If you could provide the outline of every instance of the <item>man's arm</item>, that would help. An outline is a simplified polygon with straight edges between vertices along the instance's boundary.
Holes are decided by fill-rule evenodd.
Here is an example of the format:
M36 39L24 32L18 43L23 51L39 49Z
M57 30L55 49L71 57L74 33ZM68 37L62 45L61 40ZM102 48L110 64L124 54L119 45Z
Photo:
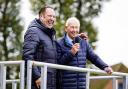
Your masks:
M109 74L111 74L113 71L111 67L109 66L102 60L101 59L98 55L95 54L92 48L87 41L87 59L88 59L96 66L101 69L105 71Z
M39 40L38 36L35 30L36 29L30 29L32 30L28 30L25 35L24 38L23 51L23 58L25 61L25 67L27 70L27 61L30 60L34 60L34 57L36 50ZM40 73L37 67L33 67L32 69L32 73L34 80L38 79L40 77Z

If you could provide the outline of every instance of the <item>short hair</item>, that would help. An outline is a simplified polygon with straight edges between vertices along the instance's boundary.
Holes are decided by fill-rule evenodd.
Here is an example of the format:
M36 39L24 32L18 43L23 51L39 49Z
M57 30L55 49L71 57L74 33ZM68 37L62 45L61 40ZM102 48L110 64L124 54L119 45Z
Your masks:
M80 21L75 17L71 17L67 19L65 25L66 26L70 25L68 24L71 23L73 21L74 23L74 21L78 23L79 27L80 25Z
M40 17L41 13L44 13L47 8L50 8L54 10L54 8L50 6L45 6L40 9L38 14L39 14Z

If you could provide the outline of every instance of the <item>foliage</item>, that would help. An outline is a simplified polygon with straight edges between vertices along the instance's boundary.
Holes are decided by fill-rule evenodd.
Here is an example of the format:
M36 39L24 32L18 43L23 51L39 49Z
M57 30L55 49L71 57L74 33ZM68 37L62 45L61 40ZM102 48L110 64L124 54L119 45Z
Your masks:
M23 28L21 21L20 23L21 19L19 15L20 5L20 0L0 0L0 51L1 49L0 54L0 60L11 60L18 59L15 57L19 57L17 58L21 59L19 56L21 52L21 46L22 48L21 42L22 38L21 40L21 35Z
M55 28L56 28L57 32L57 36L60 37L61 37L64 32L63 30L64 28L64 24L67 18L71 16L75 16L80 20L81 28L80 27L81 32L87 32L89 37L89 41L92 43L97 41L97 29L93 26L92 21L93 18L97 16L98 16L101 11L103 3L104 2L109 0L28 0L30 1L33 12L36 14L38 13L39 9L40 8L45 5L53 5L51 6L55 7L56 12L57 16L57 20Z
M0 0L0 60L4 61L13 60L17 60L21 59L21 50L22 46L21 41L22 40L21 37L22 32L23 28L21 21L21 19L19 15L20 5L20 0ZM14 72L16 71L19 70L14 67L15 66L11 67L9 66L7 69L7 74L6 78L8 79L12 79L16 77L18 77L18 73ZM10 89L11 87L11 85L7 85L7 89Z

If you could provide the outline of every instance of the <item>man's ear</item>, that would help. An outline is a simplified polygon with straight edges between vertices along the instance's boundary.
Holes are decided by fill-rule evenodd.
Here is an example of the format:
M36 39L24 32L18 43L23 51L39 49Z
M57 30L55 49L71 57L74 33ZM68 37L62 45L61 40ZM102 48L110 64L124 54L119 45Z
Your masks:
M42 23L43 21L44 23L44 15L40 15L40 17L39 17Z
M42 12L39 17L42 19L44 19L44 14Z
M65 30L66 33L67 31L67 27L66 25L64 30Z

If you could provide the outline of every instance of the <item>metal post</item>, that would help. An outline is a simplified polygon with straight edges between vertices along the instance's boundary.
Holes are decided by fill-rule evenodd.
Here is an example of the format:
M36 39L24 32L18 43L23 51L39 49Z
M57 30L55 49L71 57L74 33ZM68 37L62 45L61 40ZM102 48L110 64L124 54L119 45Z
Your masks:
M20 67L20 89L24 89L24 74L25 74L24 70L25 70L24 66L24 62L25 61L21 62Z
M87 72L86 75L86 89L89 89L90 79L89 80L90 74L90 72Z
M47 66L43 66L45 67L41 67L41 89L47 89Z
M12 89L17 89L17 82L13 81L15 82L12 82Z
M123 77L123 89L128 89L128 76L124 76L126 77Z
M0 89L2 89L2 73L3 73L2 69L2 65L0 63Z
M112 81L113 88L111 89L118 89L118 80L115 78L113 78Z
M6 66L3 64L1 64L0 67L0 89L6 89Z
M32 63L33 62L29 61L27 63L27 89L31 89L31 83L32 79L31 81L32 75Z

